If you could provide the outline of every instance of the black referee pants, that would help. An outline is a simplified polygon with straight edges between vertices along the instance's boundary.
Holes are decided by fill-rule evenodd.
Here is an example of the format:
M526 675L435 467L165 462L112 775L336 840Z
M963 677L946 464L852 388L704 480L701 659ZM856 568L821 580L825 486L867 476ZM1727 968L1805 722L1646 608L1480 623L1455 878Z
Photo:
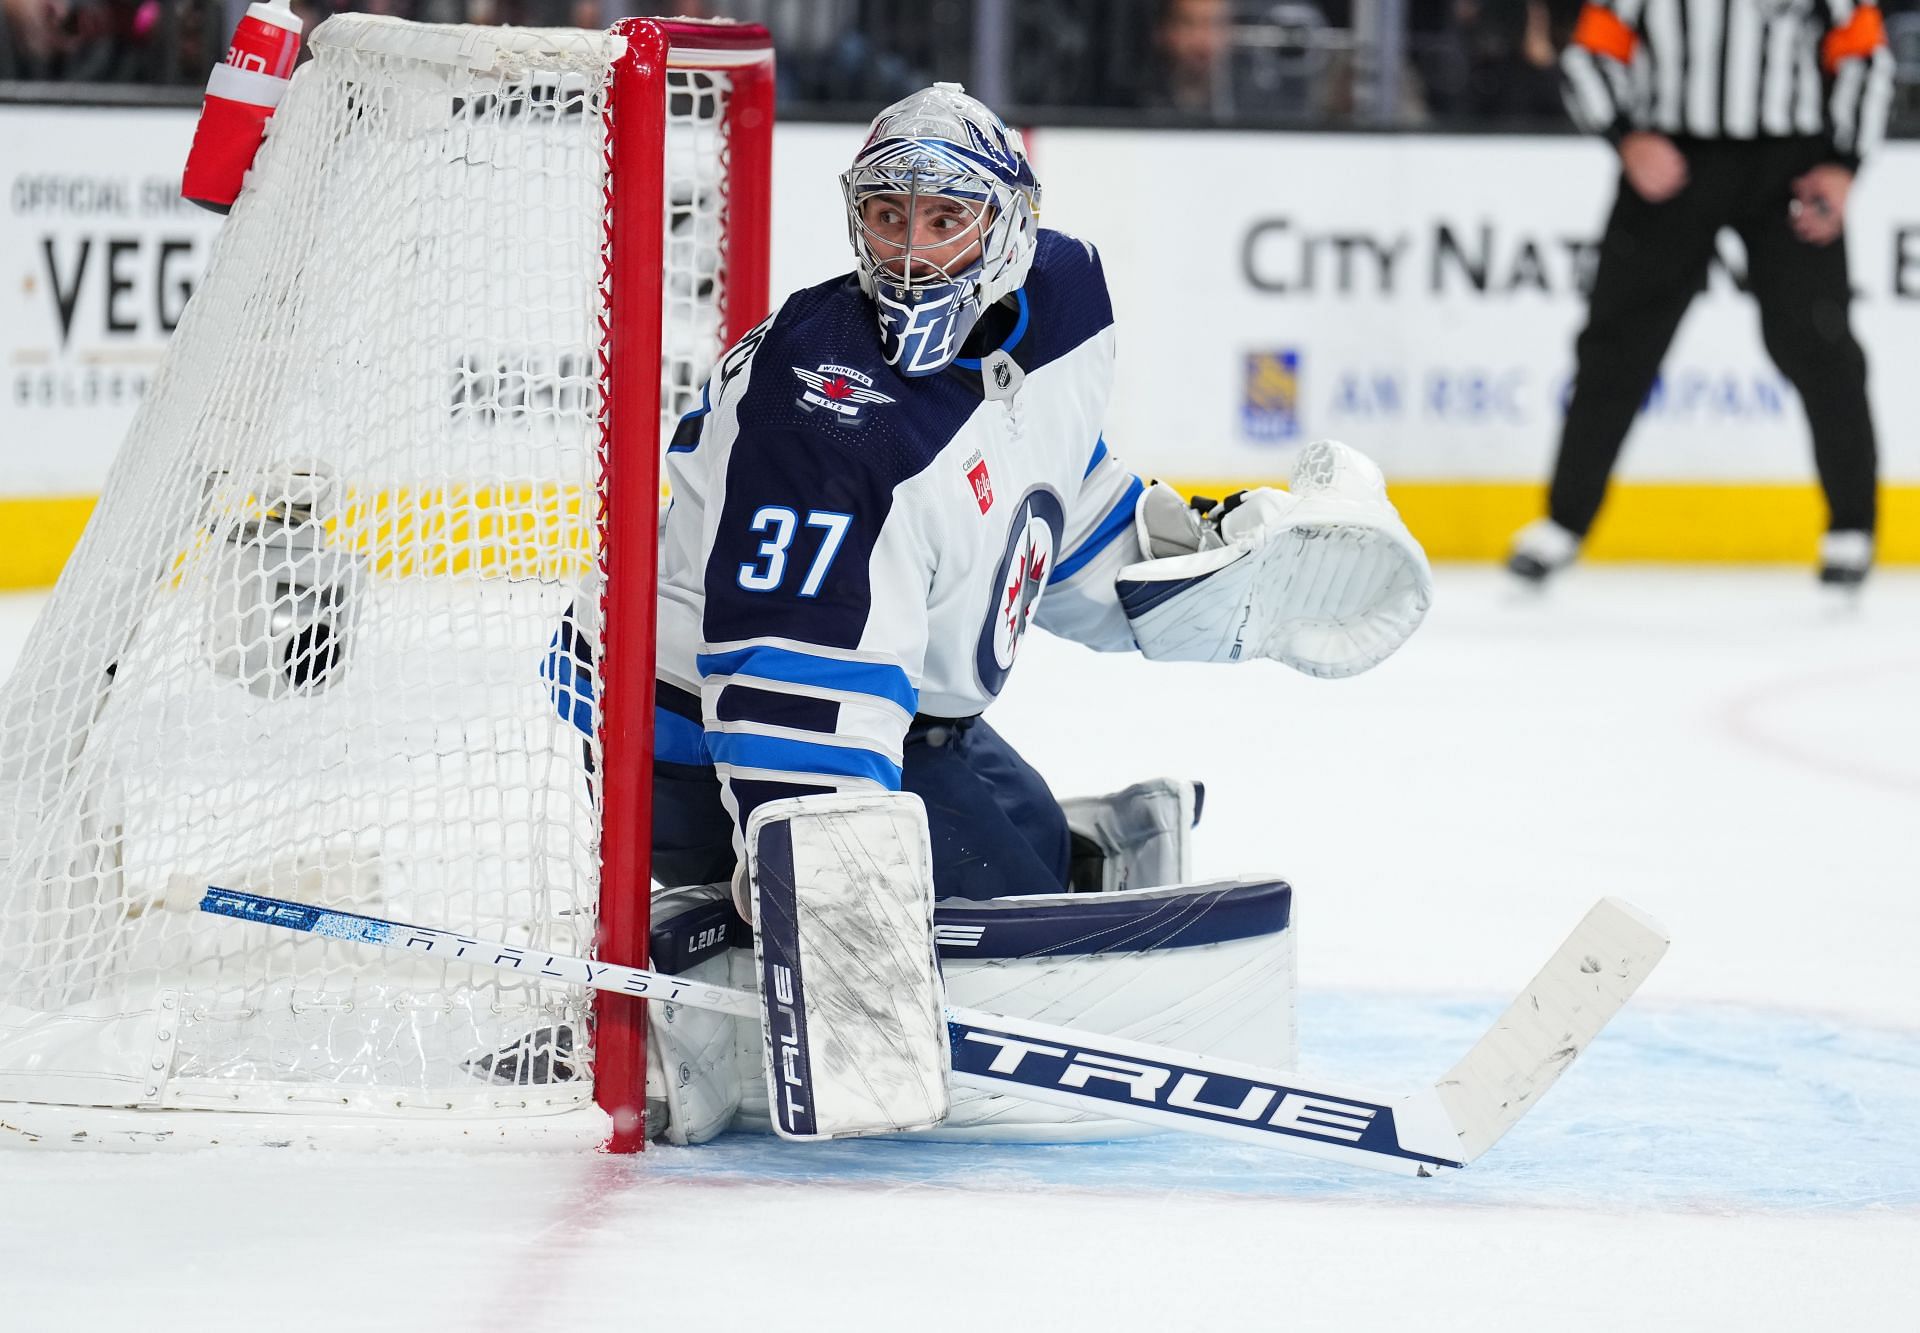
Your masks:
M1829 529L1874 531L1876 516L1876 444L1866 393L1866 359L1849 326L1850 285L1844 237L1824 247L1797 239L1789 225L1790 182L1823 159L1823 144L1813 139L1762 141L1675 140L1689 162L1689 182L1677 195L1659 205L1646 202L1622 178L1603 238L1586 327L1576 343L1577 371L1549 493L1549 514L1559 525L1584 536L1595 519L1625 435L1652 385L1681 318L1704 283L1719 229L1731 226L1746 244L1749 284L1760 308L1762 336L1769 355L1800 395L1810 423L1817 473L1829 507Z

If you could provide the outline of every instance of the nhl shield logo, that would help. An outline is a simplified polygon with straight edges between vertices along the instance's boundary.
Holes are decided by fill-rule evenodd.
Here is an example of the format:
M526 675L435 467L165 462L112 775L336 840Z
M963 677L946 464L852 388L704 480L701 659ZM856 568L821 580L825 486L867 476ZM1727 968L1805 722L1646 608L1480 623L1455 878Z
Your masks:
M811 370L795 366L790 369L805 387L796 402L802 410L810 412L824 411L837 424L852 426L864 425L868 407L892 403L894 398L872 389L873 379L850 367L828 363Z
M981 359L982 391L987 398L998 401L1011 401L1024 383L1024 372L1006 351L1002 349L989 354Z

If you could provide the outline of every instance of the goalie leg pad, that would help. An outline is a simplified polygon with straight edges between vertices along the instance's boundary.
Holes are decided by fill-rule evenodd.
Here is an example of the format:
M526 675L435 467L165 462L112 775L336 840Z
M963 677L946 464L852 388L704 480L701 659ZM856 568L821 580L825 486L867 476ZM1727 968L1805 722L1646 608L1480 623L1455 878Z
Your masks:
M678 1145L703 1143L727 1128L759 1071L759 1033L753 1021L672 1002L656 1001L648 1004L648 1121L651 1134ZM652 901L651 963L658 970L725 987L733 984L732 955L747 931L733 909L727 883L658 891Z
M781 1137L806 1140L892 1132L938 1125L947 1115L950 1053L932 931L933 876L925 810L917 796L898 792L815 795L770 802L756 809L748 822L747 839L757 963L761 981L766 1075L772 1122Z
M1198 824L1204 790L1198 782L1166 777L1138 783L1119 791L1099 796L1069 798L1060 802L1075 843L1071 888L1081 892L1108 892L1182 884L1191 880L1191 830Z

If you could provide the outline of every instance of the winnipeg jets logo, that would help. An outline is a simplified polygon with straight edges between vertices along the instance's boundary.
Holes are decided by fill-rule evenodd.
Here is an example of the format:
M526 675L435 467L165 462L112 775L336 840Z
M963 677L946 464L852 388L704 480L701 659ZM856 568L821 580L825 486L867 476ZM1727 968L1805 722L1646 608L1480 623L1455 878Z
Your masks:
M871 377L849 367L829 363L812 370L792 366L793 372L805 387L797 401L798 407L809 412L826 410L839 425L864 425L867 407L893 403L895 399L873 389Z
M1052 566L1053 538L1051 529L1038 516L1028 516L1023 543L1016 537L1016 557L1011 566L1004 586L998 624L995 629L995 653L998 664L1004 668L1011 667L1039 601Z
M1006 533L1006 545L1000 554L979 629L979 641L973 650L973 672L988 695L999 693L1020 652L1020 643L1041 608L1041 599L1060 553L1060 535L1066 526L1066 510L1055 493L1044 486L1036 486L1011 506L1003 500L993 506L994 513L1006 513L1006 528L988 528Z
M975 664L978 681L989 694L997 694L1012 668L1022 642L1035 617L1048 580L1052 578L1064 522L1064 509L1057 495L1046 487L1036 487L1011 506L1006 529L1005 547L997 565L976 650Z

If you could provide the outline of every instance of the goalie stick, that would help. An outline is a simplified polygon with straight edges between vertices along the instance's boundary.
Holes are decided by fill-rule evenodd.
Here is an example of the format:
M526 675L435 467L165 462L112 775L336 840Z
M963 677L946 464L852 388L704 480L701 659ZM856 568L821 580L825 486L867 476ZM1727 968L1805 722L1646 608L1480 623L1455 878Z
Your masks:
M945 1007L954 1083L1176 1130L1213 1135L1309 1156L1417 1176L1463 1167L1479 1157L1527 1112L1642 983L1666 951L1668 936L1658 924L1618 898L1598 902L1498 1021L1441 1080L1408 1094L1394 1095L1339 1082L952 1006ZM745 1016L760 1014L758 998L748 992L690 982L657 972L478 940L458 933L209 886L197 904L202 912L636 996Z

